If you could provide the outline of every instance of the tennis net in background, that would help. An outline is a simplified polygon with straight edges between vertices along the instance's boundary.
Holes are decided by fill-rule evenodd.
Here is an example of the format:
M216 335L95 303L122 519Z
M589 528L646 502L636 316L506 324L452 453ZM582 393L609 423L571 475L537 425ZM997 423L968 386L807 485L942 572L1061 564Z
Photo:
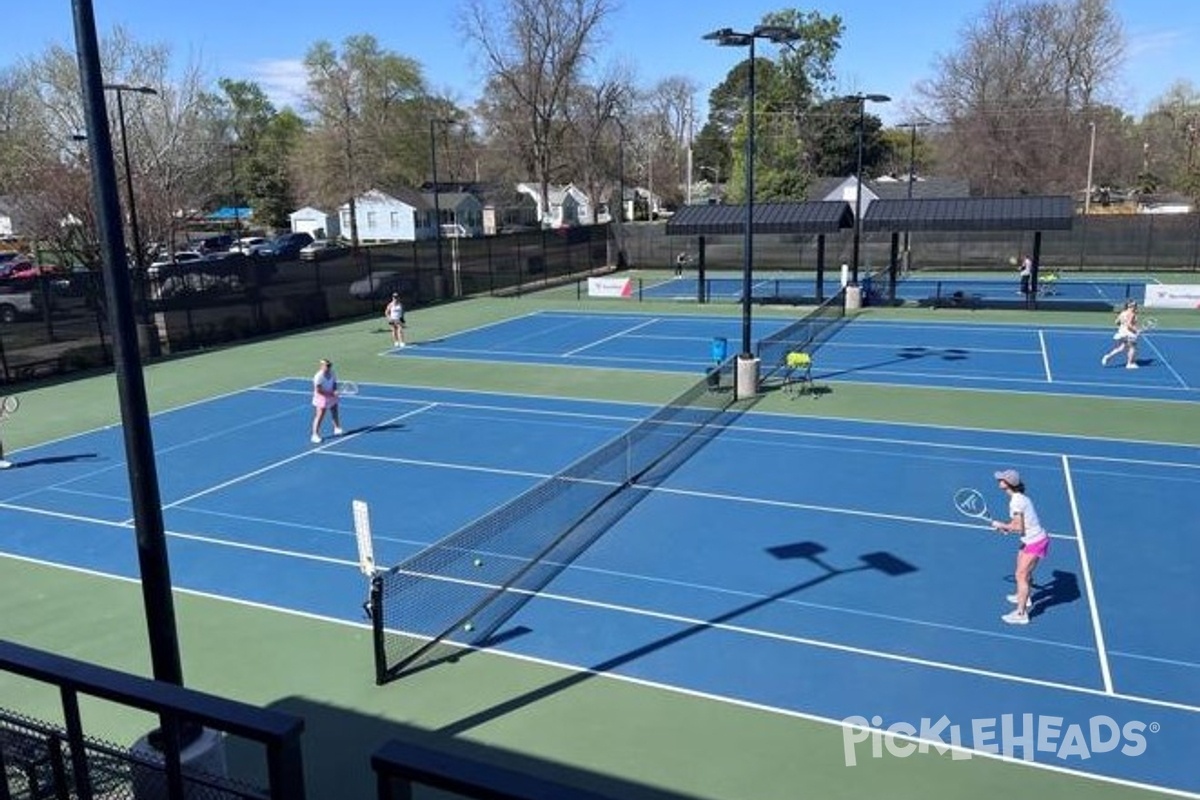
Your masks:
M783 329L760 340L756 349L756 354L760 361L760 382L764 382L773 376L776 372L786 368L786 357L789 352L802 351L811 354L832 335L845 320L845 286L836 293L800 319L790 324Z
M705 378L628 431L500 507L372 579L370 600L375 642L376 680L379 685L463 647L485 645L514 613L619 520L657 484L736 418L734 356L712 369Z

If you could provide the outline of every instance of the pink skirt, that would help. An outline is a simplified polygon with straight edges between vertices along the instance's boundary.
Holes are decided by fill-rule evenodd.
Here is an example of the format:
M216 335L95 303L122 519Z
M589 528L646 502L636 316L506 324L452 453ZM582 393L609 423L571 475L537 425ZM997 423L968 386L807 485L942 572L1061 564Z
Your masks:
M322 394L314 391L312 403L316 408L325 409L332 408L338 404L338 397L335 395L331 396Z
M1039 541L1031 544L1026 544L1021 547L1021 551L1038 558L1043 558L1047 554L1050 541L1048 536Z

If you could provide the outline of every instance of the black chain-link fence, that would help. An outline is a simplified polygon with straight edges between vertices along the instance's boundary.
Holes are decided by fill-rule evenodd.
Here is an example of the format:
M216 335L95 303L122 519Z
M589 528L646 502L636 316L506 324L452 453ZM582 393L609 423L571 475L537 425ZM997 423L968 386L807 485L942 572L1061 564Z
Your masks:
M1200 271L1200 214L1089 215L1077 217L1071 230L1042 232L1039 263L1042 270L1071 271L1177 272ZM924 231L899 234L899 252L909 249L911 270L1015 270L1015 260L1034 251L1034 231ZM623 226L623 241L631 267L673 270L679 253L697 256L698 244L696 236L667 236L663 224L640 223ZM755 235L753 257L755 270L815 270L817 263L817 235ZM705 264L709 270L741 270L744 254L742 233L705 236ZM892 234L864 232L860 240L860 270L873 271L887 265L891 257ZM825 236L825 268L836 269L853 259L853 228Z
M146 358L311 327L338 320L380 314L394 291L410 309L479 294L520 294L595 272L617 262L608 225L465 239L400 243L334 251L314 260L258 258L234 254L181 265L132 271L133 295L139 326L139 343ZM112 365L112 348L101 272L84 270L0 282L0 384L12 384Z

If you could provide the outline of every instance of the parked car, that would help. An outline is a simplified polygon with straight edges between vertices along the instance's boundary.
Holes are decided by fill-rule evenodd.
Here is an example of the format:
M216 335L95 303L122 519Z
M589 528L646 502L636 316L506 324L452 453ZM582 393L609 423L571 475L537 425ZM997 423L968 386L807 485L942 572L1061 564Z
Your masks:
M32 262L28 257L12 251L0 252L0 278L5 278L10 276L14 272L26 269L32 267Z
M324 239L317 239L300 249L299 253L299 257L304 260L318 260L334 256L345 251L346 247L336 241Z
M371 300L379 300L390 297L395 292L404 295L411 294L412 287L412 278L403 276L399 272L387 271L372 272L369 277L361 279L352 283L349 288L349 292L354 299Z
M248 255L253 255L258 250L268 243L268 238L254 236L252 237L242 237L233 245L229 248L229 252L234 253L240 253Z
M22 288L17 285L0 285L0 323L13 323L24 317L32 317L38 315L41 309L41 291Z
M206 255L229 252L234 246L236 242L235 238L229 234L219 234L202 239L193 249Z
M294 232L280 235L253 250L252 254L260 256L268 256L280 259L292 259L299 258L300 250L313 242L313 238L310 234L303 232Z
M196 251L178 251L165 258L161 258L154 261L147 269L147 274L152 277L158 275L162 270L180 265L189 264L205 260L205 256L201 253Z

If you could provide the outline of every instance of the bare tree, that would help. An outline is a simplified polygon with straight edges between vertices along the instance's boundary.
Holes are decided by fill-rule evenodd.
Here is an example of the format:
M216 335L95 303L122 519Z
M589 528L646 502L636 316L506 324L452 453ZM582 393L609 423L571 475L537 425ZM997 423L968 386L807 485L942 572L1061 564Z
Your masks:
M694 98L699 88L692 79L682 76L671 76L656 84L647 94L646 102L658 122L656 126L665 135L658 141L664 146L653 151L662 163L656 163L656 174L663 177L663 183L667 188L662 191L670 202L679 203L686 186L692 179L686 172L686 156L694 131Z
M141 242L148 244L158 241L170 247L182 217L203 198L202 179L210 166L206 132L210 128L202 98L202 74L196 65L185 65L181 72L172 63L168 47L139 43L119 27L101 42L101 64L106 83L150 87L155 95L132 93L123 98L125 131L129 153L129 180L120 181L127 224L132 224L126 187L132 184ZM75 255L86 262L94 258L96 237L89 193L79 191L71 175L87 175L84 148L76 141L85 129L76 53L62 46L53 46L21 66L20 96L24 183L14 187L38 228L29 232L43 241L74 244ZM123 151L117 105L109 92L109 123L117 146ZM117 170L123 175L126 166L122 157Z
M959 48L939 59L936 76L921 86L921 93L933 106L932 116L948 124L940 139L939 161L968 179L975 189L986 194L1057 191L1078 188L1087 153L1088 125L1094 105L1113 81L1122 55L1122 31L1108 0L994 0L963 31Z
M502 92L505 99L522 118L531 163L540 186L543 210L549 207L549 184L570 127L566 123L567 111L599 35L601 27L611 9L610 0L510 0L506 2L483 0L466 0L461 25L465 36L480 49L491 83Z

